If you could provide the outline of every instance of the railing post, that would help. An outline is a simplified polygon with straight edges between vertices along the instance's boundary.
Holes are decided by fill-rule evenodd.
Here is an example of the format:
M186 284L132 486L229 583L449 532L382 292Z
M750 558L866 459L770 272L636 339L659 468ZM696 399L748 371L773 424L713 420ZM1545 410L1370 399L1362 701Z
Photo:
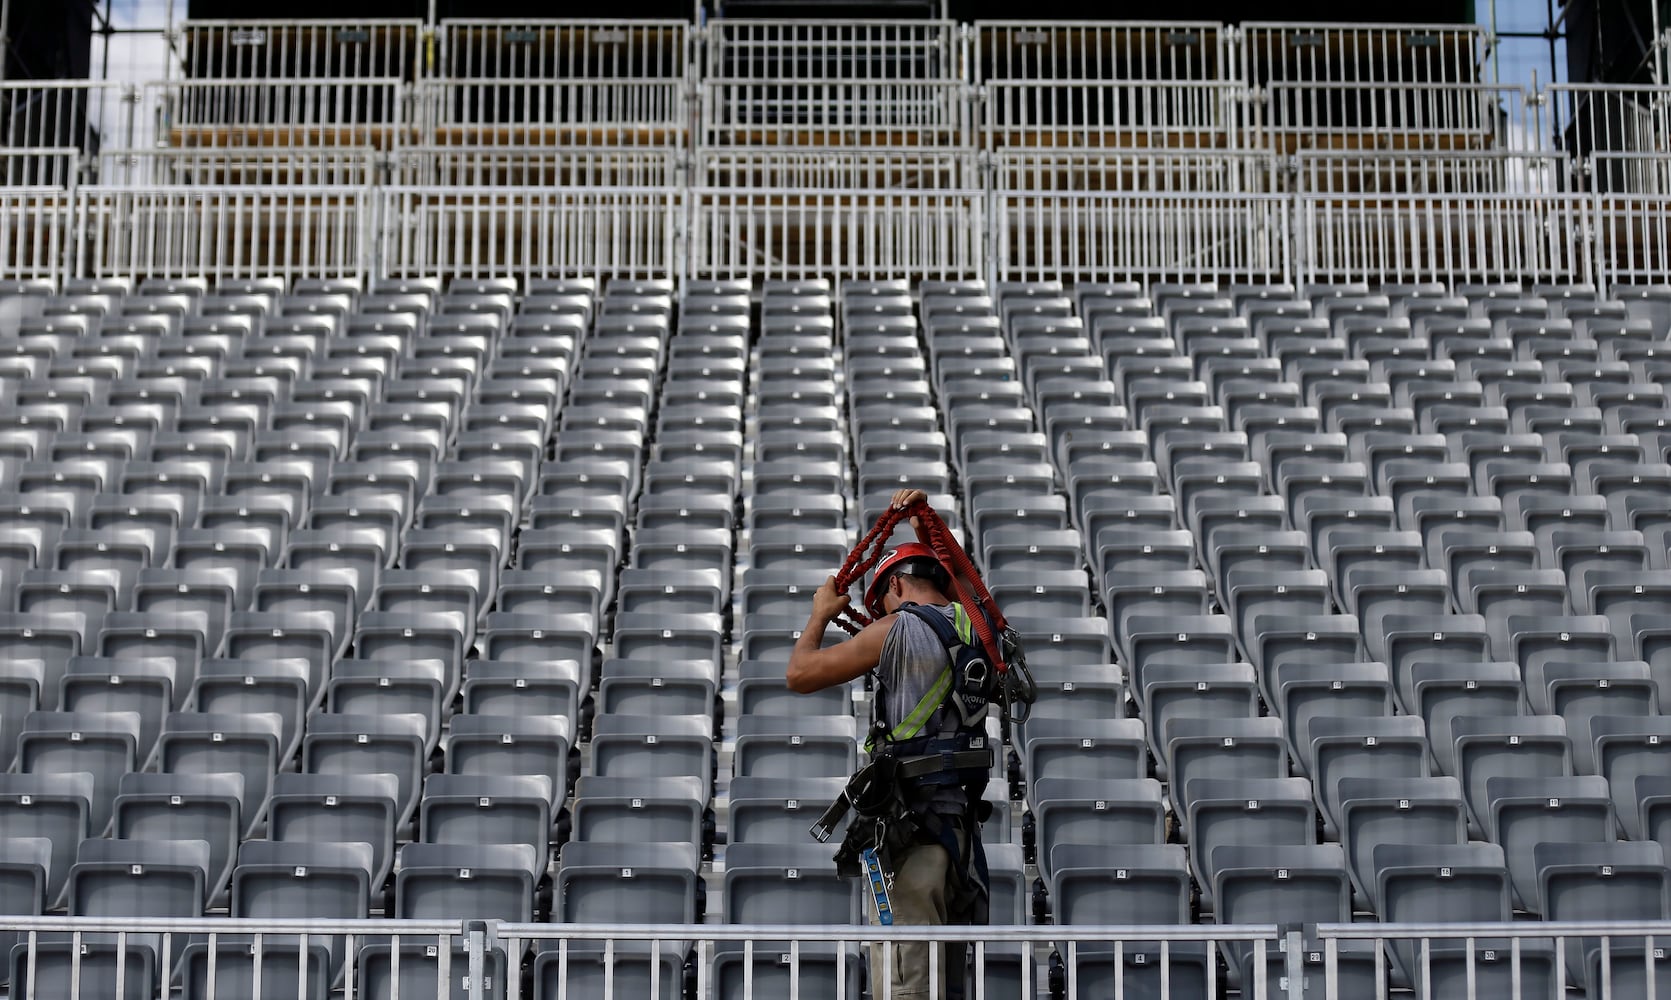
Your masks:
M985 277L990 287L995 287L999 279L998 246L997 229L1004 224L1004 216L997 189L997 175L991 151L981 150L976 153L976 171L979 181L980 196L984 204L983 219L976 237L976 243L985 261Z
M467 921L465 925L468 962L467 996L472 1000L486 1000L487 994L484 982L487 966L484 953L490 941L496 938L496 926L487 921Z
M10 38L8 29L9 19L10 0L0 0L0 82L4 82L6 78L6 58L9 52Z
M1286 1000L1304 1000L1304 937L1303 928L1298 925L1289 925L1284 932L1284 946L1286 989L1285 994Z
M1592 221L1586 234L1590 243L1591 266L1594 270L1593 279L1598 295L1605 297L1610 294L1607 280L1608 274L1606 267L1610 251L1609 243L1611 235L1603 208L1605 195L1594 181L1594 174L1591 170L1590 211Z

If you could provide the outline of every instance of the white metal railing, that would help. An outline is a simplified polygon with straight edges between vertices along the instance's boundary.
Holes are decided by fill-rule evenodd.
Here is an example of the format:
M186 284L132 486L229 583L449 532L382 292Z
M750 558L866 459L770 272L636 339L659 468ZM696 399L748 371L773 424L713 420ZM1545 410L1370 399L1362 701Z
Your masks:
M694 179L698 187L734 189L778 188L829 191L867 190L908 192L974 188L981 184L975 155L967 151L897 147L841 147L826 149L721 148L701 150L695 157Z
M1224 276L1236 281L1274 280L1291 273L1288 195L1252 191L1120 190L1087 191L1026 189L1006 190L1000 187L993 194L994 241L993 266L997 280L1023 280L1072 275L1081 280L1123 280L1135 274L1152 275L1168 280L1193 280Z
M973 35L970 76L973 82L1050 80L1157 81L1214 81L1227 79L1235 64L1226 61L1224 47L1229 33L1217 22L1104 21L1092 22L976 21L971 29Z
M1662 191L1650 194L1607 194L1597 196L1594 217L1598 278L1606 287L1619 282L1663 283L1671 272L1671 194Z
M1312 194L1431 195L1497 194L1512 192L1554 192L1563 188L1565 161L1559 155L1495 150L1426 150L1406 149L1381 151L1300 150L1293 156L1291 190Z
M1623 152L1603 153L1599 152L1572 166L1584 177L1582 188L1611 192L1651 195L1671 195L1671 157L1658 152Z
M983 148L1026 147L1132 147L1235 148L1234 125L1240 86L1222 82L1144 80L1132 81L1054 80L1050 81L994 81L983 87Z
M1295 266L1302 282L1353 280L1379 281L1454 280L1595 280L1592 242L1597 224L1597 207L1589 197L1535 192L1498 191L1462 193L1393 192L1303 193L1296 195L1295 239L1301 255Z
M414 79L423 63L424 22L420 19L309 19L285 19L187 20L182 27L183 64L188 77L229 80L264 81L279 78L379 78Z
M456 19L425 35L419 22L191 22L185 31L189 79L149 85L15 84L0 86L0 171L6 203L4 266L15 274L168 272L417 273L432 270L697 275L970 274L1082 277L1120 273L1281 275L1476 274L1662 281L1670 255L1671 86L1550 86L1536 93L1475 82L1485 38L1477 26L1159 23L722 20L698 27L675 21ZM1548 147L1551 120L1571 118L1562 148Z
M364 276L373 261L374 242L372 189L347 187L234 186L108 187L82 187L74 201L75 248L71 273L92 276L203 276L216 279L272 275L292 279L309 276Z
M676 79L574 78L452 79L423 82L416 91L418 133L423 144L528 147L587 146L645 146L684 147L689 124L684 84Z
M657 81L686 81L691 67L691 25L683 20L620 21L583 19L443 19L440 26L444 56L441 72L446 78L476 80L585 79Z
M379 273L398 276L443 274L473 277L512 275L525 278L551 275L615 277L647 277L681 273L680 249L681 190L672 186L528 187L389 187L380 190Z
M67 275L76 273L69 255L76 241L76 194L71 190L58 187L8 186L0 189L0 274L8 278L43 278L56 281Z
M680 184L681 159L675 150L651 147L605 148L596 147L460 146L412 146L396 151L391 158L392 183L404 187L486 187L665 188Z
M1405 924L1381 923L1318 924L1306 946L1320 950L1323 964L1323 997L1346 996L1339 979L1344 945L1351 943L1373 945L1377 983L1373 1000L1386 1000L1392 993L1386 974L1388 950L1398 946L1414 958L1411 978L1419 985L1417 995L1433 996L1437 946L1464 955L1463 970L1470 996L1565 996L1567 984L1591 978L1587 970L1572 969L1571 952L1593 951L1599 961L1586 995L1593 997L1657 997L1671 974L1671 922L1596 922L1521 921L1508 923ZM1486 969L1492 969L1488 986Z
M880 82L962 82L960 25L952 21L912 19L867 21L750 19L716 19L708 24L702 40L703 61L696 69L702 78L760 82L789 79L823 79Z
M1578 162L1599 154L1640 153L1664 157L1671 154L1671 85L1631 85L1555 84L1546 89L1545 97L1552 106L1566 110L1572 125L1561 138L1566 152ZM1606 187L1607 180L1628 183L1628 178L1595 178L1604 190L1637 190L1631 187Z
M290 1000L262 994L264 961L296 976L301 996L320 964L340 968L342 1000L376 994L521 999L530 992L517 967L530 958L536 994L600 1000L684 995L683 965L690 957L698 1000L740 995L798 1000L858 997L860 950L864 944L911 941L966 944L971 954L970 1000L1035 1000L1041 953L1052 956L1065 1000L1133 993L1180 1000L1219 995L1225 987L1215 951L1246 965L1239 992L1247 1000L1384 1000L1393 994L1392 956L1401 956L1419 995L1434 995L1441 961L1457 966L1470 996L1561 994L1567 981L1589 982L1591 996L1653 996L1671 967L1666 948L1671 922L1560 922L1272 925L891 927L692 924L522 924L485 920L262 920L223 918L153 919L0 916L0 935L17 935L20 981L12 984L13 996L76 995L60 977L131 989L123 979L146 965L110 959L144 954L152 971L179 970L206 1000ZM930 978L946 975L930 947ZM893 949L877 950L886 975Z
M159 983L135 984L127 980L148 967L154 977L166 970L170 981L178 971L197 987L192 993L207 1000L291 1000L297 992L281 997L269 989L263 997L263 961L293 968L301 996L311 996L310 973L318 976L320 965L339 964L344 1000L382 994L390 999L453 996L460 970L475 978L464 982L462 992L473 998L492 997L480 975L486 946L484 931L468 922L424 920L260 920L225 918L125 919L83 917L22 917L0 920L0 935L16 934L17 945L11 968L22 972L9 995L20 998L85 997L102 985L112 996L153 995ZM417 983L402 975L401 963L420 966L419 980L430 987L412 992ZM222 985L222 973L238 984L235 988ZM361 952L361 945L373 945L377 952ZM245 956L250 961L247 973L241 968ZM141 955L153 961L131 961ZM216 966L239 965L231 971Z
M66 188L76 183L78 178L81 150L74 147L29 146L18 147L0 146L0 190L7 188L42 187L51 189Z
M1266 85L1261 100L1250 105L1250 126L1253 145L1286 150L1309 147L1375 149L1524 149L1533 134L1527 126L1522 88L1470 83L1413 83L1409 84L1280 82Z
M709 146L922 146L967 148L970 141L970 88L961 82L940 80L874 80L839 78L784 77L780 78L709 79L701 85L702 143Z
M1441 25L1296 22L1243 22L1240 27L1241 59L1238 71L1250 87L1258 88L1272 82L1301 81L1398 84L1477 81L1487 39L1483 26L1458 24Z
M789 278L837 275L867 278L902 276L941 277L980 274L985 266L985 196L983 190L949 188L914 190L891 188L811 189L796 187L695 187L690 191L691 218L689 274L702 277Z
M405 84L394 78L225 79L157 82L145 87L145 105L155 113L155 143L172 147L273 146L371 146L386 149L405 143L412 124ZM142 140L131 145L149 145Z
M0 146L13 147L75 148L85 154L96 153L102 146L131 144L135 102L122 99L131 93L128 85L85 81L0 82Z
M342 186L362 187L381 181L377 150L368 146L238 147L213 147L105 149L100 152L93 180L105 186L293 186L297 187Z

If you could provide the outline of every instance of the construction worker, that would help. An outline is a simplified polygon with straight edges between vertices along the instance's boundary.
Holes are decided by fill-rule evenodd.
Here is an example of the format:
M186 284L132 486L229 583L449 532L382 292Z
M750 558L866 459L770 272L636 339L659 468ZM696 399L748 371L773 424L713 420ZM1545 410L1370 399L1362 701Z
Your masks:
M965 609L946 595L953 589L946 569L926 540L900 545L880 558L864 600L876 620L849 640L824 648L824 630L851 602L829 577L813 596L811 617L791 653L785 678L791 690L807 693L846 683L874 670L873 723L866 745L872 757L820 823L826 838L848 807L856 813L836 859L843 875L867 878L867 862L880 872L879 891L864 892L870 922L903 925L986 924L987 872L979 835L984 789L994 757L986 738L984 696L965 700L959 662L979 663L972 676L985 668ZM941 1000L963 996L965 945L947 942L936 961L932 994L928 943L871 947L872 996L879 1000ZM897 490L891 502L899 509L927 498L921 490Z

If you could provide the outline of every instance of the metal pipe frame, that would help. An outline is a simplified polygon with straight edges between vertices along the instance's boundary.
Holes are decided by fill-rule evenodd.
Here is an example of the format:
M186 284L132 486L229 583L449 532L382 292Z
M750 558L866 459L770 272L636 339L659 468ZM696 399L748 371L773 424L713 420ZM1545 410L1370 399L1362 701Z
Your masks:
M789 1000L798 1000L806 960L834 961L838 981L852 981L847 963L857 964L856 946L872 942L962 942L972 945L977 972L973 1000L990 1000L997 995L987 988L988 960L1019 960L1024 973L1036 962L1035 949L1052 948L1063 962L1068 1000L1079 997L1087 961L1124 970L1127 956L1158 954L1159 974L1163 996L1185 996L1184 985L1173 991L1168 981L1174 962L1204 954L1209 996L1217 992L1216 948L1252 949L1255 975L1242 991L1254 1000L1275 1000L1271 974L1280 968L1288 997L1346 998L1339 978L1343 944L1373 945L1381 998L1387 997L1388 950L1400 944L1414 949L1417 976L1427 982L1436 944L1452 955L1460 943L1469 980L1508 951L1510 975L1519 980L1529 957L1553 956L1555 982L1565 982L1566 945L1572 938L1597 942L1603 996L1610 993L1614 972L1640 961L1651 996L1671 922L1348 923L1293 928L1270 925L886 927L844 925L524 924L489 921L383 920L264 920L229 918L151 919L0 916L0 930L21 936L27 989L33 994L36 950L70 938L73 979L80 971L83 946L112 947L122 956L139 947L160 949L162 968L193 938L207 942L211 984L219 945L225 938L249 946L256 977L266 950L295 948L305 974L309 944L344 938L344 952L387 938L397 997L402 944L430 941L439 983L455 962L465 966L464 991L472 999L500 993L487 985L486 974L529 952L557 954L560 996L567 995L567 965L580 957L605 963L605 1000L614 999L613 973L621 962L648 959L653 996L659 995L660 956L697 954L698 995L706 998L721 956L742 956L745 997L777 989L755 983L764 972L787 966ZM356 954L344 962L344 1000L359 997ZM1316 964L1321 951L1323 990L1302 990L1306 963ZM522 1000L521 976L506 974L502 988L507 1000ZM128 963L121 961L115 973L120 980Z

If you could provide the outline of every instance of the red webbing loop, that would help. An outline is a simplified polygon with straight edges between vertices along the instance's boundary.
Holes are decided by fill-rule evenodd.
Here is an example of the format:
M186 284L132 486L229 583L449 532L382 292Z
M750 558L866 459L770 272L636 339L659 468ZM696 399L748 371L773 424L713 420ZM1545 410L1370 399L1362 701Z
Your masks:
M883 512L870 532L859 541L835 576L835 590L844 593L863 578L885 553L895 528L900 521L915 517L919 519L919 535L933 550L950 577L955 599L967 609L976 607L985 614L970 614L971 624L989 659L999 673L1007 671L999 635L1008 625L980 577L977 568L960 545L947 525L925 500L903 508L891 507ZM850 634L855 634L873 621L861 608L851 604L834 622Z

